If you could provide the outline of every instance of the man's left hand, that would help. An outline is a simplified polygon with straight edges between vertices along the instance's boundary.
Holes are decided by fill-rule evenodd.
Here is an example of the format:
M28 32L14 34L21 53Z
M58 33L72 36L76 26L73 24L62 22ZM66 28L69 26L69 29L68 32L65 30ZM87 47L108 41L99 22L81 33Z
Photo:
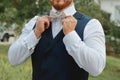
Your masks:
M72 16L66 16L62 21L63 29L63 33L66 35L71 32L74 31L77 24L77 20Z

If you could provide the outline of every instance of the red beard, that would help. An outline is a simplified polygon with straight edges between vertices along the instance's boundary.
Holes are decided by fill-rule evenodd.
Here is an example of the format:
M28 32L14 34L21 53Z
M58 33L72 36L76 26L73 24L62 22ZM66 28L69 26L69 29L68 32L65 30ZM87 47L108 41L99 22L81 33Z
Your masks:
M74 0L50 0L51 5L57 10L62 10L69 6L69 4L70 6L73 1Z

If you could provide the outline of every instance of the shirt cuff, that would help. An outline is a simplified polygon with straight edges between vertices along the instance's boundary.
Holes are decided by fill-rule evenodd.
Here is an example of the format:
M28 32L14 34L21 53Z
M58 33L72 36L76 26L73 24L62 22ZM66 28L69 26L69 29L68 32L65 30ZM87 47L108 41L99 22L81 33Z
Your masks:
M29 36L27 36L23 39L24 43L29 50L35 48L36 45L39 41L41 37L38 39L37 38L35 35L34 30L32 30L30 34L27 35Z
M63 43L66 45L64 46L70 46L72 44L79 43L77 42L82 40L81 39L77 33L76 31L73 31L68 34L66 35L65 36L63 39Z

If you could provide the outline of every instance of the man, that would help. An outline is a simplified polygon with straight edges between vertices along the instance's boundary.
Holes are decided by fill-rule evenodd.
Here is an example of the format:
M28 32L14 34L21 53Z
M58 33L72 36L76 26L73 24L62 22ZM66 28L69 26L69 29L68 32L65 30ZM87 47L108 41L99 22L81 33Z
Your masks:
M50 15L46 16L41 16L43 17L36 16L28 22L25 26L22 31L22 33L17 41L13 44L11 46L9 50L9 59L12 65L17 65L22 63L26 60L31 56L32 60L33 74L32 73L33 79L34 80L88 80L89 73L90 75L96 76L100 74L103 70L105 66L106 57L105 50L105 38L103 30L101 25L98 20L89 18L89 17L76 11L75 9L73 0L50 0L50 2L52 6L52 10L50 11Z

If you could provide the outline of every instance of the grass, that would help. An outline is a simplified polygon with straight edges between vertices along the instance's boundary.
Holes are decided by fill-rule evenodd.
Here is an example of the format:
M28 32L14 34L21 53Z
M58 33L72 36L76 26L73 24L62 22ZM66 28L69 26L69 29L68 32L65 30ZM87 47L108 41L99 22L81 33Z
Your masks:
M0 80L31 80L32 78L31 76L32 72L31 63L30 59L28 60L24 63L18 66L13 66L9 63L8 59L8 55L7 53L9 46L1 45L0 46ZM106 67L102 73L102 74L97 77L93 77L91 76L90 75L89 80L120 80L120 59L118 58L107 56L106 65Z
M31 75L32 73L31 68L31 64L30 59L21 65L17 66L13 66L9 63L8 58L8 54L7 53L9 46L0 45L0 80L31 80Z
M89 80L120 80L120 59L118 58L113 57L109 56L108 57L107 55L106 66L103 72L102 71L102 75L101 73L98 77L93 77L91 75Z

